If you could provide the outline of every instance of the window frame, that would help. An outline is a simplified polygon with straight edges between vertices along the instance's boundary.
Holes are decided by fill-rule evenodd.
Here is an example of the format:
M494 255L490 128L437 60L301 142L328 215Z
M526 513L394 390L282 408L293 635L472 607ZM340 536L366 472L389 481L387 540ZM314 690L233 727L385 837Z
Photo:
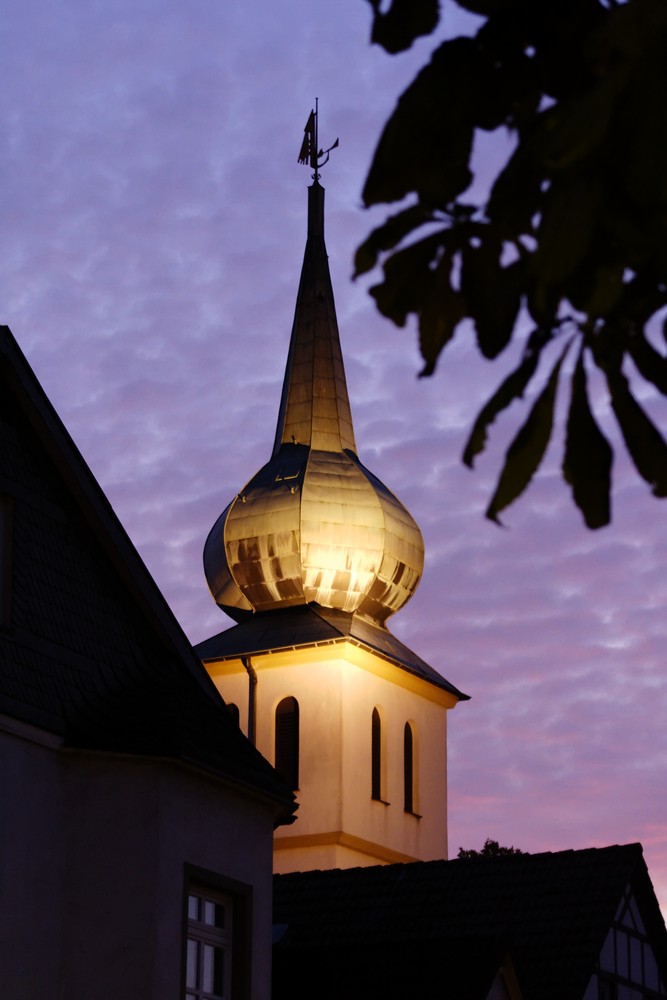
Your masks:
M660 1000L667 997L667 985L663 978L651 936L646 928L632 884L627 884L615 916L609 927L596 963L596 971L598 994L601 998L606 990L608 996L616 997L619 987L640 993L645 1000ZM656 986L650 984L655 975Z
M233 897L218 890L191 884L188 891L188 917L186 947L186 977L185 1000L226 1000L231 996L233 972L234 910ZM206 919L209 906L216 910L221 909L224 917L222 924ZM212 953L212 964L209 972L212 982L209 989L205 987L207 950ZM195 982L189 982L189 972L195 967ZM222 957L219 970L217 959L218 954ZM190 947L194 946L194 959ZM196 916L190 911L196 908ZM190 907L194 900L195 906Z
M208 898L226 900L232 907L232 933L228 946L231 953L231 981L229 994L224 1000L252 1000L252 886L239 881L187 863L184 867L182 914L182 949L180 998L184 1000L188 994L186 983L188 940L205 940L204 936L191 937L190 932L192 928L188 913L189 896L193 893L211 894Z

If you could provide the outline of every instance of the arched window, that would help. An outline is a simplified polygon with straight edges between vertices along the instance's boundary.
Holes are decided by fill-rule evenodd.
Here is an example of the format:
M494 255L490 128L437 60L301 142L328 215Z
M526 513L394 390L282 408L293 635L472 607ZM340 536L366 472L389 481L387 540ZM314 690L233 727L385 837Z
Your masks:
M372 714L371 737L371 767L372 779L371 796L373 800L382 801L382 727L380 715L377 708L374 708Z
M404 729L404 810L410 813L414 812L414 743L413 730L410 722L406 722Z
M293 697L286 697L277 705L275 716L275 750L274 765L279 774L285 779L294 791L299 788L299 708L297 700Z
M238 706L234 703L228 702L227 701L226 706L234 721L237 726L241 725L240 724L240 715Z

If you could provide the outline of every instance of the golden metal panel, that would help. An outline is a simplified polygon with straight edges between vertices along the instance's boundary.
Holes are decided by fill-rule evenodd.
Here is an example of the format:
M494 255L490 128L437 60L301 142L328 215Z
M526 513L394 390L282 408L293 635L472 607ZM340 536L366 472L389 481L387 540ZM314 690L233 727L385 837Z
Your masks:
M381 624L412 595L423 569L423 542L418 527L397 498L358 462L323 234L323 193L317 182L309 190L309 232L295 314L273 454L269 462L253 478L218 519L206 543L204 558L207 578L217 602L235 618L243 614L306 602L363 615Z
M316 181L309 190L309 219L308 236L296 306L274 449L274 456L282 445L294 442L328 450L356 449L338 330L324 237L324 191Z

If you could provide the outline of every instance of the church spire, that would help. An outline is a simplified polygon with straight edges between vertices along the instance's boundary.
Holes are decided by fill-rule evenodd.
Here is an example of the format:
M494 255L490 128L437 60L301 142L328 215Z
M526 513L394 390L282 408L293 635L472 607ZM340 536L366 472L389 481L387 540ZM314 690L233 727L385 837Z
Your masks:
M249 614L308 604L359 615L380 625L413 595L423 567L423 542L417 525L398 499L358 461L324 237L324 192L318 174L338 140L324 152L317 147L317 108L309 117L299 159L313 168L313 182L308 191L308 233L295 311L272 457L225 509L209 534L204 551L205 571L210 588L219 606L237 620Z
M317 141L317 104L309 117L299 159L313 168L313 182L308 191L308 222L307 239L296 306L273 451L274 457L284 444L304 444L318 450L329 451L350 450L356 454L356 448L324 236L324 191L319 182L319 168L327 162L330 151L338 145L338 140L326 151L318 150Z
M324 191L316 177L308 191L308 234L296 305L273 452L275 456L284 444L303 444L322 451L351 451L357 454L326 249L324 239Z

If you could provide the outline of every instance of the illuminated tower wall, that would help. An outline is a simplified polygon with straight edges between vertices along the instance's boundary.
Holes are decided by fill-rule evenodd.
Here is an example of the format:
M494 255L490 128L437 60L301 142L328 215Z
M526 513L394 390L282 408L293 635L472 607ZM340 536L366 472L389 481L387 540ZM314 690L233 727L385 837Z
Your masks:
M308 232L272 457L227 506L211 530L204 551L205 573L215 601L239 624L201 643L197 650L222 695L238 714L240 727L296 789L299 806L296 823L275 833L275 870L280 872L438 858L447 856L446 712L466 697L390 633L385 621L414 594L423 568L423 541L418 527L404 505L358 460L324 237L324 193L316 171L308 195Z

